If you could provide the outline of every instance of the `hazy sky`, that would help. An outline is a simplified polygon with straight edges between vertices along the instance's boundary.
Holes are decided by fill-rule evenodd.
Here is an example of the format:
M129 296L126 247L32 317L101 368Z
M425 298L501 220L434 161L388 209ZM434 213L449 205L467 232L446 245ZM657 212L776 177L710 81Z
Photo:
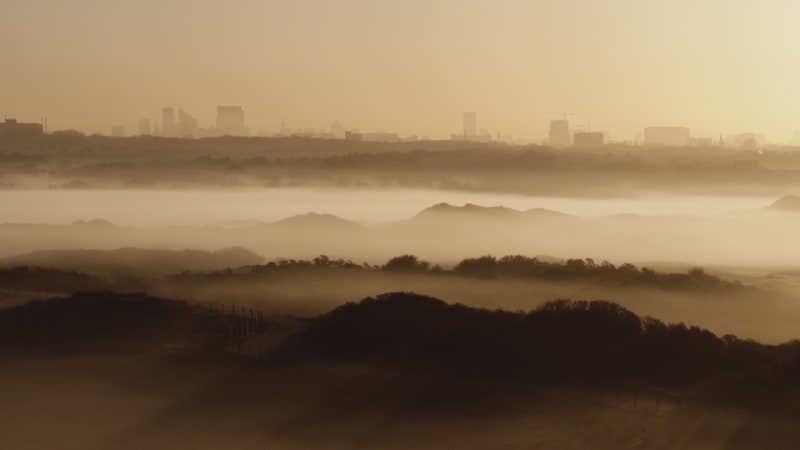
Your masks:
M31 122L47 115L51 129L76 128L107 133L111 125L124 124L130 134L140 117L159 119L161 106L183 107L205 126L213 125L216 105L243 105L247 125L254 131L276 131L283 119L289 128L327 128L335 118L352 128L444 137L460 129L461 111L477 110L479 127L520 137L544 137L552 111L575 111L574 124L588 123L626 139L647 125L689 125L696 136L756 130L775 140L786 140L800 125L800 4L797 0L550 0L397 0L284 0L157 0L0 0L0 113Z

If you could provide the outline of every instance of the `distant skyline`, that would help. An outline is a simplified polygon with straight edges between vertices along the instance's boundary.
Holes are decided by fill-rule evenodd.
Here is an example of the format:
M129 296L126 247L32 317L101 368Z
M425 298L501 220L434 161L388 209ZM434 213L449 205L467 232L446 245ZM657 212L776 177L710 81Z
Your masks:
M571 110L573 127L590 123L620 139L629 139L650 125L688 126L696 137L753 131L779 143L791 139L800 125L800 29L796 25L800 4L792 0L753 1L687 0L645 2L630 0L499 1L443 0L401 2L349 0L335 2L242 0L225 3L181 0L152 1L33 0L6 5L0 23L0 56L4 62L0 99L0 113L29 122L47 116L49 130L73 128L106 134L117 124L135 132L142 117L160 123L161 107L173 105L189 112L201 126L213 126L218 105L241 105L251 134L282 127L329 129L334 120L363 131L385 130L445 140L461 130L463 111L477 111L480 128L518 138L545 139L553 111Z

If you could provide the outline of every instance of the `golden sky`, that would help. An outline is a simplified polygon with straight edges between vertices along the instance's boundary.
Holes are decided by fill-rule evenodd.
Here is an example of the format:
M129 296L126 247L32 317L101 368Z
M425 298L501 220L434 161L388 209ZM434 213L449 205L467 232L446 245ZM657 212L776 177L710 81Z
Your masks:
M216 105L241 105L251 131L276 131L283 119L290 128L328 128L334 119L363 131L387 130L442 139L459 130L462 111L478 111L479 128L526 138L544 138L552 111L575 111L573 122L608 130L614 137L629 138L648 125L689 125L696 136L714 136L745 131L763 132L772 140L786 141L800 125L800 0L485 0L283 0L159 0L29 0L4 2L0 22L0 113L32 122L47 115L51 129L73 128L107 133L112 125L121 124L131 133L140 117L159 119L161 106L183 107L205 126L213 126Z

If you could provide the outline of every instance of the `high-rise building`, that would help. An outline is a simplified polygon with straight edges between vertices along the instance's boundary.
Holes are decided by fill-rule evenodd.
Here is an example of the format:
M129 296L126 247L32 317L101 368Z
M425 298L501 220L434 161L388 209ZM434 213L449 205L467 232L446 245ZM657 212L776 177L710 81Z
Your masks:
M124 137L125 135L125 131L124 126L112 126L111 129L110 135L113 137Z
M553 147L568 147L571 143L569 127L569 121L564 119L565 120L551 120L549 132L549 144Z
M197 120L181 109L179 109L178 114L177 135L182 138L191 137L197 137L198 128L197 124Z
M477 123L477 112L463 112L462 127L461 132L452 135L452 140L457 141L484 143L491 142L492 137L486 129L482 129L478 132Z
M463 134L466 139L473 136L477 136L477 112L463 112Z
M246 136L248 132L244 125L244 113L241 106L217 106L216 129L216 134L221 135Z
M344 139L345 137L345 129L341 122L337 119L331 126L331 133L334 139Z
M585 131L583 132L576 132L574 135L574 146L577 148L590 148L602 146L604 143L604 134L601 132L597 132Z
M172 137L176 135L174 109L171 107L164 107L162 110L162 135L168 137Z
M151 135L151 123L150 119L142 118L144 119L140 119L139 124L139 134L142 135Z
M690 140L690 132L689 128L683 127L672 127L659 126L655 127L649 127L644 129L644 145L686 146Z

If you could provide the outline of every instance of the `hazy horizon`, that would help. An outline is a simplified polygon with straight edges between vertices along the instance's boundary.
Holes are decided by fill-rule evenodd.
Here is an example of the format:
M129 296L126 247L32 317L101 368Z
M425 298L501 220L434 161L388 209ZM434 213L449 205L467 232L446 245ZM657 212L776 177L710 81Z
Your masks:
M161 106L182 107L204 127L213 126L217 105L242 105L251 134L277 131L283 122L291 129L327 129L337 119L348 129L382 130L441 139L461 131L461 112L477 111L479 128L519 138L542 139L556 111L575 111L571 124L606 131L617 139L631 139L646 126L670 125L691 127L694 136L713 137L744 132L763 133L774 142L786 142L800 126L800 92L795 85L800 73L800 50L790 43L800 41L800 32L794 23L800 7L790 0L763 3L714 0L657 2L521 1L490 2L445 0L395 3L348 0L336 3L245 0L226 4L182 1L118 1L81 0L67 3L40 1L18 2L8 5L0 33L0 53L4 60L4 83L0 85L1 113L31 123L47 116L49 128L108 133L111 126L124 125L128 134L135 134L140 117L160 121Z
M530 196L507 193L450 191L419 188L374 188L366 189L344 188L298 187L294 188L257 188L229 190L156 190L134 189L119 190L87 189L16 190L0 191L0 208L4 211L1 223L27 223L64 224L82 220L103 219L119 225L152 226L205 226L237 221L270 222L308 213L329 214L363 224L382 224L408 219L425 209L442 202L456 206L472 204L484 207L505 207L517 210L544 209L585 218L597 218L625 214L652 216L688 216L709 217L754 211L765 208L778 198L771 196L654 195L625 198L575 198L551 196ZM147 210L160 211L160 214L142 214ZM29 204L41 205L39 209L32 211ZM386 202L387 197L393 198L393 202Z
M800 131L800 3L796 0L499 0L231 0L25 0L3 4L0 28L0 325L1 447L23 450L194 449L627 449L797 449L800 438Z

